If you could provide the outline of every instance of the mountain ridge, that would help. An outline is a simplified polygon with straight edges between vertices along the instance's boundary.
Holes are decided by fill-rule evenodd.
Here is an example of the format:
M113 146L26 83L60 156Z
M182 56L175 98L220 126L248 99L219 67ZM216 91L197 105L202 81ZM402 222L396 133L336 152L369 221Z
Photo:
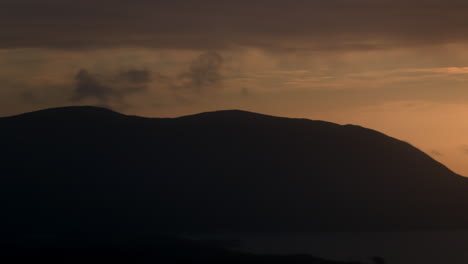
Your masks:
M277 117L237 110L218 111L173 118L142 118L91 107L70 107L52 109L0 119L0 142L3 148L0 158L4 163L4 175L0 189L6 217L0 221L11 228L0 232L22 232L21 230L59 234L81 230L89 232L124 230L126 234L166 230L177 232L249 231L374 230L402 230L468 227L468 215L459 209L468 206L468 181L409 144L376 131L352 125L340 125L323 121Z

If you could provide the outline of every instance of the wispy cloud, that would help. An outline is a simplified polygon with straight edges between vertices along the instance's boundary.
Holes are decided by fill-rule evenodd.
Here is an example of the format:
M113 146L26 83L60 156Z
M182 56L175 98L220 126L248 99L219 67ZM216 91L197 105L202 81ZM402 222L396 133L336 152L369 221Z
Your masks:
M111 103L116 103L120 105L125 104L124 100L126 96L146 90L151 80L150 72L146 70L138 70L132 69L122 72L108 78L90 73L87 69L81 69L75 76L76 83L70 101L75 102L81 102L88 99L95 99L101 105L107 105Z
M289 85L294 87L316 89L360 89L388 87L389 84L400 84L420 82L422 86L425 82L433 80L464 80L468 81L468 67L441 67L437 68L406 68L376 71L367 71L347 73L331 75L323 75L295 77L285 80L284 84Z
M192 61L188 71L179 74L175 80L174 79L175 83L170 87L174 89L191 90L197 92L201 92L207 90L220 86L222 82L223 78L221 72L221 68L223 64L223 57L219 53L213 52L207 52L202 54L196 58Z

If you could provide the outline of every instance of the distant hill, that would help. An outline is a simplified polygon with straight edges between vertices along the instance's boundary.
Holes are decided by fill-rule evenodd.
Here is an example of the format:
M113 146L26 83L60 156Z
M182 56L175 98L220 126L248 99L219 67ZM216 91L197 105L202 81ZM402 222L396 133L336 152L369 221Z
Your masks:
M468 180L454 173L413 146L375 131L357 126L302 119L283 118L235 110L212 112L176 118L147 118L125 115L98 107L65 107L0 118L1 173L0 196L2 215L0 219L0 230L5 240L12 239L111 234L130 236L149 233L270 231L365 230L405 230L435 228L468 228Z

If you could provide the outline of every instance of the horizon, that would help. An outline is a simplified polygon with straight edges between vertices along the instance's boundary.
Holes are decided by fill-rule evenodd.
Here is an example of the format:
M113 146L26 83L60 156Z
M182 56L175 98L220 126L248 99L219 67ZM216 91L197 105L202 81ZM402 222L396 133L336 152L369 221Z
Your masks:
M4 33L0 38L0 116L7 116L39 109L63 106L71 104L107 106L127 114L145 116L172 117L222 109L239 109L279 116L322 120L342 124L350 123L374 129L411 143L460 174L468 175L468 124L465 120L468 107L468 39L466 35L468 4L457 0L438 2L430 0L396 1L341 0L315 1L256 0L247 2L217 1L213 0L190 1L136 0L130 4L104 0L89 1L49 0L39 2L32 0L5 0L0 5L0 30Z
M439 162L461 176L468 177L468 169L465 174L464 166L456 166L459 164L454 164L452 160L445 158L440 153L436 153L425 145L416 139L408 139L404 137L406 134L402 131L396 130L386 123L382 123L381 130L358 123L353 123L339 122L340 119L334 120L314 119L314 118L298 116L290 116L278 115L260 112L258 112L242 109L226 109L210 110L202 112L197 112L178 115L159 116L143 115L128 113L124 111L120 111L109 106L89 105L68 105L66 106L62 106L32 110L27 112L15 114L16 115L0 116L1 117L6 117L20 115L26 113L34 112L42 110L51 109L73 107L93 107L107 109L119 113L129 115L133 115L150 118L174 118L198 114L210 112L229 111L242 111L286 118L304 118L309 120L324 121L334 123L341 125L355 125L360 126L374 130L399 140L404 141L421 150L435 160Z

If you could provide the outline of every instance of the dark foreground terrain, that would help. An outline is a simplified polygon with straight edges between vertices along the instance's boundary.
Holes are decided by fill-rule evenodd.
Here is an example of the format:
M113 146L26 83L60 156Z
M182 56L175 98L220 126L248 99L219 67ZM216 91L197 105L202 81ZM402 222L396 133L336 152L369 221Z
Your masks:
M198 241L169 238L158 238L152 237L150 244L147 240L128 241L124 243L113 238L112 242L76 240L72 243L55 241L39 245L31 241L27 243L4 245L0 251L0 257L10 263L33 263L31 262L80 264L87 263L199 263L298 263L321 264L355 264L359 262L342 262L325 260L306 255L270 255L245 253L224 248L221 241Z
M212 233L224 232L343 231L381 231L468 228L468 180L454 173L413 146L375 131L357 126L332 124L328 122L276 117L236 110L205 113L177 118L147 118L125 115L98 107L66 107L39 111L11 117L0 118L0 155L1 165L0 200L2 211L0 222L1 239L5 245L35 239L42 243L52 237L54 241L85 236L91 238L104 233L126 238L163 233L178 234L185 232ZM270 257L235 253L235 257L262 258Z

